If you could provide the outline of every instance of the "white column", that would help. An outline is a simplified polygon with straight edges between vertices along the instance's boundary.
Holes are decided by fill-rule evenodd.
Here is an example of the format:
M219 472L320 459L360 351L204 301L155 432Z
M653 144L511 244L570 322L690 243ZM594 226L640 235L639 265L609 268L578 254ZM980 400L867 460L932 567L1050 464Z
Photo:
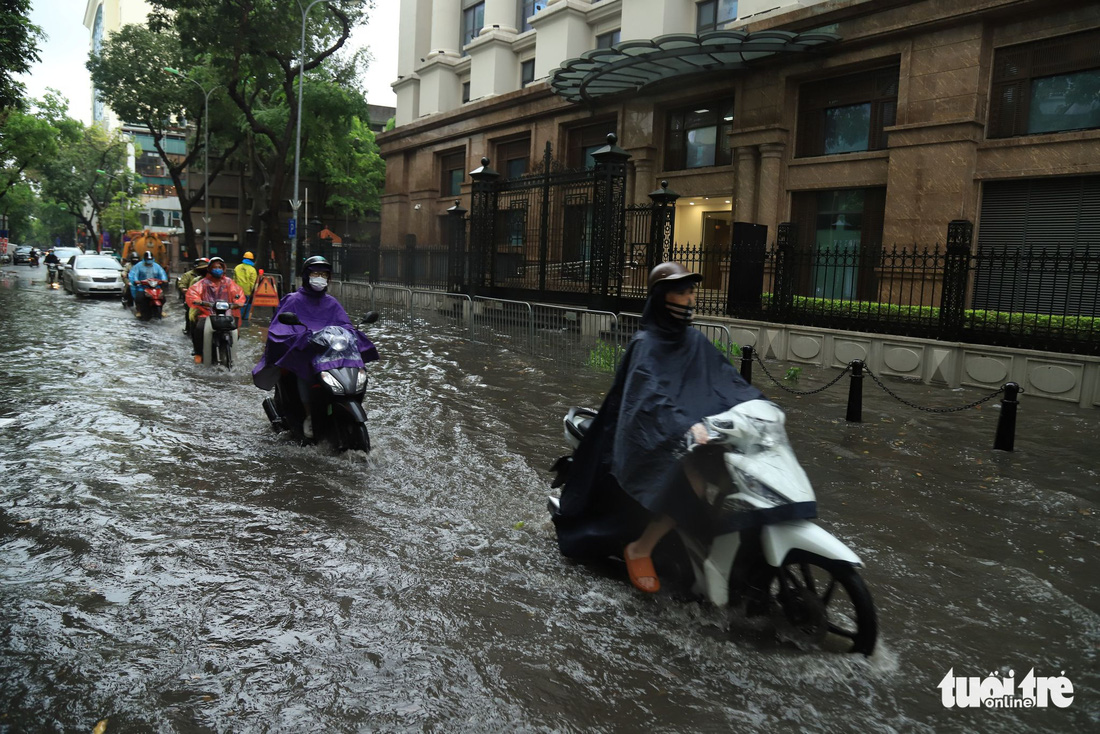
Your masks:
M587 22L584 10L564 2L552 2L545 9L533 18L532 25L537 34L535 65L535 78L540 79L546 77L565 60L578 57L585 51L594 47L594 35Z
M696 0L628 0L624 0L621 18L620 36L622 41L641 39L649 39L662 35L673 33L695 33L696 11Z
M431 28L431 44L428 52L429 56L440 54L458 56L462 24L462 10L460 0L434 0L432 9Z
M486 31L496 26L501 31L516 33L518 26L517 16L519 6L517 0L485 0L484 22Z

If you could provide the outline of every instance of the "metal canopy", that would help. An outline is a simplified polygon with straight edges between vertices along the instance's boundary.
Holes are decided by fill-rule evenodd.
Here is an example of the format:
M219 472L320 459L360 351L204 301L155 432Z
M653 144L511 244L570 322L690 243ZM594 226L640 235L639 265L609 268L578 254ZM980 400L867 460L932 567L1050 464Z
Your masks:
M701 34L669 34L649 40L628 40L607 49L594 49L564 63L552 73L550 85L555 93L573 102L588 102L619 93L638 90L661 81L702 72L741 70L757 61L783 54L805 53L840 40L837 34L817 31L799 33L777 30L769 30L751 33L742 31L717 31Z

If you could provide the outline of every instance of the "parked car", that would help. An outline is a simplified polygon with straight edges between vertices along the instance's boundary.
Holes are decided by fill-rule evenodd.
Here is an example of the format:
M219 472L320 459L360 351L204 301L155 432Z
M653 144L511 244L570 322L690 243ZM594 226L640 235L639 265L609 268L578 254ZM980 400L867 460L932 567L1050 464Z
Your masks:
M33 249L31 246L15 246L12 250L13 264L29 263ZM9 249L13 246L9 245Z
M96 254L79 254L69 258L62 271L62 286L77 296L100 295L120 295L127 286L122 274L122 267L113 257ZM57 248L61 249L76 249L74 248ZM55 250L59 257L63 256Z

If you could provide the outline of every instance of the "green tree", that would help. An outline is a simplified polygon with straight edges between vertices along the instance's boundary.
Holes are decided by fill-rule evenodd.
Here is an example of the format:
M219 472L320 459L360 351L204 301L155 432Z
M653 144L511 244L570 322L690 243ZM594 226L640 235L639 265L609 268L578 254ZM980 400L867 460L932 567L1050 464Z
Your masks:
M203 146L207 131L210 135L209 170L205 179L212 184L245 140L241 116L223 92L219 94L219 81L209 68L200 67L188 69L178 36L166 30L156 31L141 25L126 25L105 41L99 54L92 54L87 64L94 85L105 102L122 120L147 127L152 137L154 147L173 182L180 203L181 219L188 252L197 252L191 209L206 197L202 167L206 160ZM184 132L191 129L185 156L168 153L165 141L169 133ZM205 96L202 90L210 91L209 120L210 130L206 131ZM166 68L182 69L194 83L166 72ZM181 121L186 119L193 124L185 127Z
M38 41L44 38L41 29L29 21L30 0L6 0L0 13L0 118L12 109L17 109L23 106L25 85L15 79L15 75L27 73L32 65L39 60Z
M73 141L79 135L80 123L67 116L67 101L55 90L48 90L43 99L33 102L28 110L11 109L0 120L0 204L12 187L25 183L28 175L39 164L57 154L59 145L64 141Z
M100 235L104 227L115 224L103 220L103 211L114 199L118 191L131 191L130 171L127 166L127 141L117 133L108 133L98 126L87 127L80 125L79 133L74 139L61 141L56 154L38 166L34 174L43 197L66 207L89 232Z
M268 250L275 252L281 272L290 276L289 247L280 217L282 200L293 190L293 164L299 111L297 93L302 74L307 74L303 95L310 92L307 119L329 114L331 109L316 105L312 88L328 80L345 86L364 62L361 54L345 59L338 57L355 25L363 21L374 0L330 0L314 5L307 20L304 64L297 63L303 15L299 4L285 0L224 0L215 4L205 0L151 0L154 10L149 23L153 30L175 29L185 56L206 60L243 116L249 135L248 151L253 163L250 186L256 207L252 214L253 227L258 228L263 244L260 248L261 261ZM303 161L306 154L306 135L303 129Z

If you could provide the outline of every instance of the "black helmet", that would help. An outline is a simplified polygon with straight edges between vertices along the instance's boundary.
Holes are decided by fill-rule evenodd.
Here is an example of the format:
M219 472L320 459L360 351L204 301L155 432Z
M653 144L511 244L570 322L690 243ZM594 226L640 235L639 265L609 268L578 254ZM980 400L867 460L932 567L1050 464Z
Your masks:
M682 285L698 283L704 278L701 274L690 271L678 263L674 262L665 262L656 266L649 272L648 285L651 291L660 283ZM683 281L677 284L676 281Z
M303 285L307 284L309 273L318 271L322 271L332 273L332 267L325 257L319 255L308 258L303 264L301 272L301 277Z
M144 261L149 262L154 261L154 256L150 250L146 250L143 256Z
M129 257L130 262L135 263L140 262L141 258L138 253L135 251L131 253L130 258Z

